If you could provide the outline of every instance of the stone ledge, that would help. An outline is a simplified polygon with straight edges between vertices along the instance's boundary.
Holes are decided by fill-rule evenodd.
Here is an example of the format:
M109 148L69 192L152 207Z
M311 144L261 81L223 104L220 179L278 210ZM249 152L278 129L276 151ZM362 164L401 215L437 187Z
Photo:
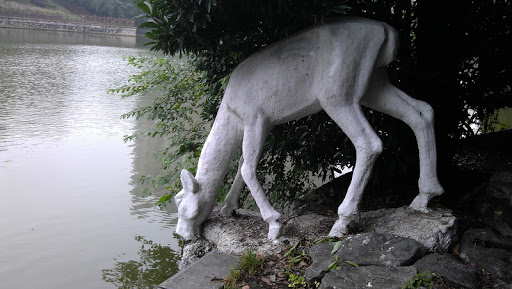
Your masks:
M450 210L439 208L430 209L430 212L425 213L412 210L407 207L399 207L401 208L383 209L362 213L358 220L351 227L353 231L371 231L379 233L394 235L415 240L424 245L426 249L432 251L434 250L443 252L447 250L456 234L456 217L454 217Z
M348 237L341 242L341 246L336 253L331 254L333 247L333 243L327 243L319 244L311 248L310 253L313 263L305 272L306 279L311 280L321 279L323 275L331 263L336 259L341 262L345 261L349 261L360 266L379 266L389 268L394 268L411 265L424 255L424 250L423 245L412 239L377 233L371 232Z
M345 270L339 270L329 271L322 280L322 282L319 289L337 289L348 288L352 289L367 288L399 288L413 278L417 273L416 269L412 267L406 267L390 268L374 266L369 266L365 267L358 267Z
M230 272L233 267L239 262L239 257L214 250L210 252L200 259L175 275L157 287L159 289L216 289L224 284L222 281Z

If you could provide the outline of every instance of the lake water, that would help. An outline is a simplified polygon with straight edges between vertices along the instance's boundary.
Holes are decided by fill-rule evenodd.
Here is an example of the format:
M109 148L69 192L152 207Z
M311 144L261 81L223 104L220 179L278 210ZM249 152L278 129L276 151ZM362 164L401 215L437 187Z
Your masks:
M126 65L123 56L150 53L137 44L135 38L30 30L0 29L0 288L147 288L176 272L180 251L178 241L172 237L177 219L176 209L172 204L162 211L154 206L159 196L141 197L138 175L156 172L159 163L152 158L152 152L163 146L163 142L158 140L141 140L130 143L123 143L124 136L144 127L144 123L120 119L120 115L136 107L141 100L135 98L122 100L118 95L106 94L107 89L122 85L135 69Z

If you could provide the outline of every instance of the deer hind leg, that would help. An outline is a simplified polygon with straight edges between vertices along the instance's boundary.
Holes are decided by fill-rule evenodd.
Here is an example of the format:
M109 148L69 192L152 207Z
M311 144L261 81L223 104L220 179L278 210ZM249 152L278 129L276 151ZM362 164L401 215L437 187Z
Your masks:
M325 106L324 109L328 115L332 118L351 140L356 150L356 161L351 182L346 195L342 203L338 209L338 214L339 218L330 231L329 236L342 236L347 233L347 227L356 216L361 198L372 171L373 166L378 156L382 150L382 142L370 125L364 115L359 104L354 104L337 106Z
M437 160L434 130L434 116L432 107L425 102L414 99L390 83L384 70L379 70L374 76L371 87L367 94L363 97L362 102L364 105L387 114L403 121L412 129L417 139L419 151L420 169L420 175L418 183L420 193L413 201L410 206L411 209L427 212L427 206L430 199L435 196L441 195L444 191L438 180L436 165Z
M226 197L225 201L225 205L222 207L221 212L224 216L231 216L240 206L240 195L245 185L245 183L241 174L241 169L244 161L242 156L240 159L238 169L233 183L229 192Z
M244 136L242 146L242 151L244 160L241 169L241 174L260 210L262 217L269 225L268 239L275 240L281 235L281 224L276 220L282 215L274 209L268 200L257 178L256 172L259 159L261 155L264 143L270 131L270 126L263 117L257 117L253 122L247 125L244 129Z

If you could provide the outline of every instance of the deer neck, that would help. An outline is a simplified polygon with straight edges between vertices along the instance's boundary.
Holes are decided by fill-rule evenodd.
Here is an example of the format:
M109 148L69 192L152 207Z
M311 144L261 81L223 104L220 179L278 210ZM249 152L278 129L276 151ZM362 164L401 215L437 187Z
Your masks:
M240 125L240 121L237 117L221 106L218 114L211 131L203 147L198 163L196 178L201 187L201 191L204 193L206 198L210 198L217 195L219 189L228 171L230 164L240 149L243 135L243 131Z

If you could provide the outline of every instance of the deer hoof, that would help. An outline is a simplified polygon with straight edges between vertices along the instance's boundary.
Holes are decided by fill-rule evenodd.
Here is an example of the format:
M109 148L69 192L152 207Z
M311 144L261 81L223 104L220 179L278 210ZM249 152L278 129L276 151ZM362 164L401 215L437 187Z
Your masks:
M234 216L237 208L231 207L233 206L224 205L220 211L221 215L228 217Z
M352 216L340 216L340 217L335 223L331 229L330 234L329 232L329 237L341 237L347 234L348 234L348 227L351 222L353 218Z
M420 211L424 213L428 213L429 212L429 208L428 210L427 206L430 199L430 196L426 194L420 194L416 196L416 197L410 205L409 208L413 210Z
M269 223L269 226L268 239L273 240L275 240L280 237L280 236L282 232L282 226L279 222L275 221Z

